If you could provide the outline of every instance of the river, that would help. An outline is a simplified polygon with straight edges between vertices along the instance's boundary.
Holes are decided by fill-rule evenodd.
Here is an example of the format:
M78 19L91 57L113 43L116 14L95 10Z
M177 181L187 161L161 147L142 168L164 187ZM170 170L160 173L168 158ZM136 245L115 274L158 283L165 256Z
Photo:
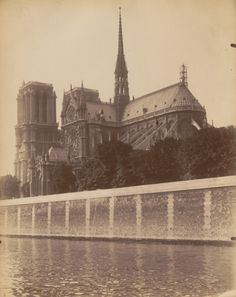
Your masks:
M1 271L0 280L0 296L29 297L99 296L124 296L157 297L192 296L196 297L217 296L224 292L234 288L236 260L236 247L201 245L177 245L155 243L113 242L91 241L76 241L49 239L30 239L6 238L2 237L0 248Z

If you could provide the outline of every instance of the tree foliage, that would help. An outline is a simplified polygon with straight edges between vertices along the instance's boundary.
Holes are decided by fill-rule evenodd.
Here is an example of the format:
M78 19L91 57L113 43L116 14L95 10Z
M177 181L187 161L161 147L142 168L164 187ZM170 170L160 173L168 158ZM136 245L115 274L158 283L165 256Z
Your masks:
M106 142L98 147L98 157L101 162L105 168L105 175L107 179L108 184L112 187L125 186L129 181L130 176L129 175L129 159L132 148L129 144L126 144L119 141L114 141L110 142Z
M76 175L77 179L78 189L79 191L86 190L92 190L100 188L105 188L109 187L109 185L106 174L105 173L105 168L101 161L97 159L89 159L82 162L77 170Z
M165 182L177 180L181 178L182 171L181 164L179 158L179 149L181 145L180 141L172 138L167 138L164 140L157 141L148 154L149 154L149 163L151 170L151 175L153 178L153 182Z
M30 195L30 187L29 182L27 182L23 184L20 188L21 195L24 197L29 197Z
M211 128L200 130L198 134L194 137L186 140L183 144L186 152L186 160L182 160L189 163L188 170L185 165L184 171L188 174L190 178L202 178L232 175L236 173L236 128L232 127L226 128Z
M90 190L100 188L107 188L129 186L154 183L203 178L231 175L236 174L236 128L232 127L226 128L209 128L201 130L190 138L180 140L169 138L157 141L153 147L148 151L143 151L133 150L131 146L118 141L109 142L99 145L97 159L89 160L81 164L77 177L78 179L79 190Z
M1 199L4 199L17 198L20 196L19 187L19 182L16 177L8 174L9 175L7 175L0 177L0 195Z
M71 192L76 191L76 178L72 171L72 167L66 164L61 163L63 164L59 164L55 167L53 169L51 173L51 179L53 191L53 193L57 194L62 193Z

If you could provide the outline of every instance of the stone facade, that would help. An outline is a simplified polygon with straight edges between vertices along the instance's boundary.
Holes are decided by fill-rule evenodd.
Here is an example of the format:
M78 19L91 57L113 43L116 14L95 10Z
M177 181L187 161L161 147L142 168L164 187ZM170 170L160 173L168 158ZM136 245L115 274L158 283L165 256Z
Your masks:
M38 157L43 157L47 154L50 147L57 145L58 141L58 124L56 121L56 96L51 84L48 84L36 82L28 82L27 84L23 83L19 91L17 98L17 124L15 128L16 138L16 149L15 170L15 174L21 183L21 187L27 184L34 182L34 175L32 175L32 170L33 164ZM40 178L42 183L44 178Z
M229 241L232 237L236 238L236 176L222 177L148 185L91 191L84 191L79 193L70 193L55 195L43 196L36 198L25 198L5 200L0 200L0 234L12 235L45 236L51 237L60 236L64 238L100 238L109 239L191 240L203 240Z
M56 96L52 85L35 82L30 82L21 86L17 99L18 109L18 120L16 128L16 175L23 185L27 183L39 185L30 187L30 195L53 193L49 190L50 180L47 168L54 167L56 163L51 160L48 151L50 147L57 147L63 144L64 151L63 163L69 160L74 167L78 166L80 159L95 157L98 145L106 141L117 140L131 144L134 149L148 150L158 139L163 139L167 137L184 138L191 136L196 131L207 126L206 112L188 88L186 68L183 64L179 82L175 84L131 100L129 95L128 72L124 54L121 15L119 16L118 53L116 62L114 96L112 100L108 103L101 101L97 90L85 88L82 83L81 87L76 87L64 92L61 119L60 144L58 126L56 122Z
M62 112L62 128L65 144L69 146L72 159L75 160L86 157L93 157L96 153L96 148L98 144L114 139L131 144L134 149L149 149L152 144L158 139L163 139L167 137L184 138L191 136L195 131L207 126L206 112L188 88L187 81L187 70L183 64L180 76L180 82L130 101L128 82L128 72L124 55L121 16L119 16L118 52L115 70L115 79L114 98L108 104L100 100L98 91L90 89L85 89L83 85L79 88L72 88L64 94Z

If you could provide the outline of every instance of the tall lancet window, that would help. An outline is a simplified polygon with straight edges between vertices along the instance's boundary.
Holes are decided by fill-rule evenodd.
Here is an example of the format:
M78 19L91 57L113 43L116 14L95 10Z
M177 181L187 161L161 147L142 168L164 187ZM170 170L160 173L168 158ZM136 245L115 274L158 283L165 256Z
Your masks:
M35 114L34 118L36 122L39 122L39 99L40 101L39 97L39 93L36 93L35 98Z
M47 122L47 95L45 92L42 99L42 120L43 122Z

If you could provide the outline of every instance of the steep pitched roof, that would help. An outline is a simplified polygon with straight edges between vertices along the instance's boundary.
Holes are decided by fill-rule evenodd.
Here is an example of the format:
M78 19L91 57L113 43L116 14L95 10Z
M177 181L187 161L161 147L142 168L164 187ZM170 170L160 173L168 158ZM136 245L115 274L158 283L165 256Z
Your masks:
M19 88L23 89L26 88L30 86L38 86L43 87L52 88L52 84L39 82L37 81L30 81L26 83L22 83L24 84Z
M81 87L74 87L74 88L66 92L64 92L62 108L61 116L65 115L67 110L71 104L76 111L79 107L79 101L81 98L81 91L82 91ZM83 94L84 100L85 98L87 102L101 102L99 98L99 94L98 90L97 90L86 88L83 87Z
M167 87L148 94L141 97L137 98L129 103L126 107L123 114L122 121L136 118L145 114L147 115L151 113L159 112L163 111L168 112L172 110L178 109L179 110L184 109L182 110L188 109L201 111L205 112L205 110L200 104L190 91L183 83L178 83Z

